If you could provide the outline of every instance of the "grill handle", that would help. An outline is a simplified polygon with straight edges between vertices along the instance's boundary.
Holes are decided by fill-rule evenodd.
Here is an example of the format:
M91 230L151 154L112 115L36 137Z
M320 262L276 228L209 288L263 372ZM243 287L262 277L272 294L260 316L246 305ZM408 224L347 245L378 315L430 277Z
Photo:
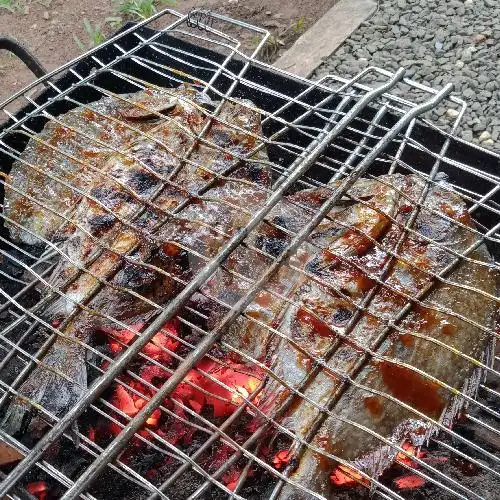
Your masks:
M47 74L47 71L40 61L27 49L15 39L7 36L0 36L0 50L6 50L16 55L28 68L37 78L41 78Z

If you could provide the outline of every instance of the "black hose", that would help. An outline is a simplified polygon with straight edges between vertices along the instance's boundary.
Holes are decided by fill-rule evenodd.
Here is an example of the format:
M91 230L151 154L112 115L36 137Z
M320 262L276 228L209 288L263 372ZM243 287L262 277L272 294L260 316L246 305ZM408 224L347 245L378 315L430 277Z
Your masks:
M0 50L6 50L11 52L17 56L34 74L38 78L45 76L47 72L45 68L36 56L35 56L18 42L18 41L10 37L4 36L0 36Z

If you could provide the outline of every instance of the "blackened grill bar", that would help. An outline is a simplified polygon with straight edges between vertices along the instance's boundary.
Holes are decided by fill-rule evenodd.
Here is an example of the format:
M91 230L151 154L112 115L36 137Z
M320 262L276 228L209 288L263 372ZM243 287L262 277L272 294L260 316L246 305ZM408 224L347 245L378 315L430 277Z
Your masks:
M187 19L170 12L157 16L175 16L163 33L145 29L146 22L126 30L101 49L79 60L61 80L49 82L54 93L33 99L22 91L31 108L11 119L0 136L2 155L17 160L24 145L10 142L18 128L35 139L39 116L57 124L61 102L86 106L103 95L118 99L122 84L141 89L153 85L172 87L185 80L220 100L197 138L203 144L205 132L225 102L234 102L233 96L251 98L263 116L264 133L257 138L256 150L267 150L274 181L258 216L249 223L255 229L261 220L275 231L284 231L292 242L281 248L261 277L251 279L224 265L229 275L247 282L245 294L231 307L203 289L201 294L224 310L224 319L213 329L195 324L208 316L189 304L175 312L173 302L164 310L181 325L165 335L159 317L138 335L128 323L113 319L120 344L112 344L121 357L117 368L117 358L85 344L85 350L103 360L90 363L100 375L92 388L116 381L114 392L103 392L101 398L92 389L33 446L27 447L1 432L0 437L27 455L2 485L3 491L23 485L38 496L56 486L46 482L50 476L62 486L56 496L92 498L101 473L110 469L154 498L172 496L194 498L232 493L238 499L251 493L277 499L283 485L294 484L292 477L303 450L313 450L345 468L332 472L332 483L341 488L351 484L355 494L371 485L384 498L399 498L425 487L460 498L478 497L476 486L442 467L433 447L418 453L406 443L390 442L383 436L376 437L399 454L388 475L372 477L349 462L313 444L316 423L305 438L286 429L280 417L288 406L282 405L278 413L263 412L258 401L268 378L244 387L250 379L220 351L208 349L215 343L274 379L274 369L215 336L239 317L302 350L278 328L250 315L251 296L266 293L275 300L295 301L263 286L266 278L296 249L309 232L288 229L280 220L268 216L272 203L280 203L288 187L303 189L316 186L328 188L329 196L321 208L308 209L313 219L306 227L312 232L336 201L349 199L348 185L366 173L374 179L388 171L416 174L425 180L415 210L402 227L403 234L417 234L412 227L419 211L427 212L426 195L441 182L436 177L444 170L451 175L453 189L467 201L479 224L476 243L458 254L438 276L444 276L460 261L470 261L469 254L486 240L491 253L497 256L498 210L494 198L499 186L495 165L499 157L464 145L453 137L458 119L447 134L414 118L427 108L391 96L387 91L403 75L396 75L386 89L373 92L362 84L363 76L371 71L383 72L390 81L392 74L370 67L351 81L332 76L315 83L291 79L244 55L219 25L253 27L215 15L205 32L196 30L194 34L182 29ZM7 250L1 254L35 279L23 288L3 293L8 318L0 338L8 375L10 360L24 362L23 374L43 362L42 351L29 350L29 338L40 323L43 302L25 305L25 299L47 272L28 271L38 263L33 255L31 267L18 259L16 244L2 238ZM440 443L451 463L455 455L494 479L478 481L478 487L493 488L496 474L493 464L499 460L495 446L461 433L412 408L413 414L440 430ZM89 432L80 426L80 447L87 471L69 471L41 460L42 454L55 463L49 449L57 432L61 435L81 410L86 412L77 420L92 424ZM494 435L496 414L491 402L484 403L476 394L453 388L423 372L421 376L469 402L468 423ZM159 433L157 408L187 436L190 428L209 437L206 441L197 438L187 447ZM324 358L307 351L303 354L313 363L308 380L324 372L372 395L374 390L330 368ZM280 378L280 382L289 392L288 403L306 401L319 411L320 420L336 416L334 409L317 403L304 392L307 380L297 387ZM168 465L163 476L154 469L138 469L137 461L148 449L167 454L178 466ZM494 363L458 352L459 356L490 375L481 390L494 398L498 373ZM168 370L169 376L159 386L127 366L136 366L140 358L144 371ZM235 249L255 247L243 229L235 235L220 232ZM447 98L449 87L439 93L411 81L415 89L429 96L427 107ZM99 418L114 424L116 430L104 441L92 437L99 429ZM214 259L200 258L215 270L233 252L225 245ZM18 389L22 376L13 383L1 381L2 403ZM410 304L422 305L421 294L416 299L402 295L401 318L410 310ZM256 417L264 419L261 427L250 432L239 426L235 414L250 425ZM188 299L206 275L198 274L181 293ZM395 320L379 333L382 338L392 332L409 335ZM186 492L175 488L191 469L194 475ZM227 416L222 424L202 408L207 405ZM379 352L358 345L365 357L384 360ZM189 41L228 51L227 57L198 46L189 45ZM359 311L365 308L339 290L337 294ZM262 442L281 445L272 459ZM179 390L192 391L193 403L174 395ZM375 432L351 421L352 433ZM396 466L411 474L394 478L389 477ZM74 447L64 438L55 440L63 451ZM335 345L352 342L347 335L336 335ZM292 264L291 269L312 280L312 274ZM158 362L152 355L174 358L175 364ZM381 248L390 258L401 259L399 252ZM8 291L18 278L5 273ZM463 102L451 96L447 101L463 110ZM31 316L31 326L17 339L15 330L27 326ZM227 180L230 171L215 175L215 182ZM47 325L56 336L65 324ZM372 202L357 198L350 201L371 208ZM379 396L412 407L385 392ZM471 293L482 293L487 301L492 295L470 286ZM170 338L171 351L156 342ZM363 230L355 229L352 236L369 238ZM382 275L376 285L391 290ZM485 327L463 316L465 321L487 331ZM268 256L269 249L256 248L260 255ZM313 497L324 497L299 484ZM130 455L131 446L136 447L137 459ZM153 303L153 307L160 312L164 306ZM91 73L91 64L98 64L98 70ZM182 164L191 162L188 152ZM452 348L440 341L440 349ZM295 209L306 209L298 202Z

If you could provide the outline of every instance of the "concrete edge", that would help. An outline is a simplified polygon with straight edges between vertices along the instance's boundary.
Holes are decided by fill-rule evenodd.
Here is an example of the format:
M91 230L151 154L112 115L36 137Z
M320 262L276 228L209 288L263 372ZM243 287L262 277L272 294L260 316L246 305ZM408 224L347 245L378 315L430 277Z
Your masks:
M317 67L322 63L323 59L333 53L358 26L374 12L377 6L376 0L340 0L309 29L274 63L276 67L306 78L310 76Z

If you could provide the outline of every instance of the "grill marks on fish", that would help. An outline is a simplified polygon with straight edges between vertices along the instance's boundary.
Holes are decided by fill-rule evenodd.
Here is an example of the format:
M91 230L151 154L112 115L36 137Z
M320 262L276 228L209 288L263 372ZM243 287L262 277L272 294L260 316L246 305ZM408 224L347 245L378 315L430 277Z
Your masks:
M41 239L50 240L66 225L66 217L70 217L81 198L80 192L85 192L92 184L95 175L115 149L123 150L139 138L142 133L148 133L157 126L157 120L145 120L128 122L126 110L136 109L127 101L136 102L140 106L161 107L172 100L172 91L163 90L147 91L126 95L121 99L107 96L84 107L78 107L48 122L40 133L29 141L19 160L14 162L10 174L11 183L19 192L6 186L5 214L22 227L34 233L33 235L12 224L8 225L11 236L14 240L28 244L44 244ZM203 102L192 89L183 89L185 96L199 102ZM22 193L28 194L32 199L25 197ZM49 178L47 173L55 177Z
M138 244L148 245L148 225L131 223L131 219L150 199L156 191L161 190L167 176L177 167L181 165L181 159L195 142L194 136L181 147L179 143L179 135L184 134L188 119L197 109L201 116L202 111L183 100L193 97L193 89L182 88L171 92L178 96L178 103L174 109L174 116L167 120L155 123L154 127L148 131L149 136L160 138L160 143L147 140L142 137L130 145L123 153L110 156L103 167L103 175L94 176L91 192L97 188L102 198L107 197L104 207L113 206L111 212L87 198L80 201L75 210L74 219L78 223L63 248L68 257L69 263L63 259L53 273L55 284L61 284L79 271L70 262L75 262L81 266L96 253L107 247L106 258L109 262L103 266L100 257L97 265L92 264L90 270L98 272L97 277L104 277L121 262L121 257ZM80 302L99 286L99 279L90 279L84 275L80 275L73 284L69 294L69 300L62 299L51 305L50 314L59 314L66 316L75 309L73 298ZM143 166L145 159L151 157L154 161L154 168L148 169ZM104 219L108 222L105 228L96 228L94 222ZM193 133L200 132L204 118L200 118ZM176 198L180 202L185 199L179 191ZM175 207L172 202L174 198L170 196L170 210ZM155 213L163 205L151 208ZM167 129L169 132L165 140L164 136ZM163 212L156 216L165 217ZM99 229L98 234L94 233L94 229Z
M294 293L291 297L293 304L288 306L278 326L285 335L285 339L274 347L272 369L278 378L270 381L265 387L261 407L264 412L269 413L276 411L293 389L297 389L308 377L316 358L322 358L337 340L339 333L343 334L349 318L355 314L356 306L375 284L351 265L347 259L360 255L360 248L347 244L353 241L350 227L355 227L367 234L381 234L381 220L389 226L389 217L379 215L379 210L389 215L396 214L398 195L396 190L388 188L382 190L376 180L370 184L363 182L366 191L364 195L369 197L373 208L351 204L332 211L329 218L324 220L309 238L316 243L319 251L309 251L310 256L302 267L305 272L299 279ZM314 411L310 405L302 401L294 405L293 414L285 417L285 421L297 433L302 435L306 432L314 416ZM329 373L318 389L314 383L309 391L325 391L327 396L335 382ZM285 388L280 379L289 385L290 389ZM383 254L380 265L387 258ZM356 358L360 353L354 348ZM365 242L362 247L367 251ZM395 182L401 179L395 176Z
M381 330L392 320L408 300L398 292L414 297L432 281L431 273L438 273L454 260L454 255L445 248L461 253L478 239L474 232L453 222L465 220L466 207L462 200L450 191L445 182L432 186L424 206L442 212L443 203L449 208L445 213L452 221L423 208L413 225L417 235L406 236L386 279L387 285L379 288L368 308L360 317L344 343L336 350L327 363L329 371L321 370L305 390L305 396L321 406L329 407L334 415L327 417L311 443L314 447L352 462L357 467L375 478L389 466L397 452L375 436L354 426L350 421L370 429L380 436L398 444L406 440L421 444L432 427L412 411L389 399L396 398L429 418L437 420L448 418L447 425L451 424L453 415L446 416L445 408L453 401L453 394L427 376L423 372L460 391L474 368L468 361L451 350L410 334L416 332L438 340L477 359L481 358L490 340L487 333L451 315L455 311L490 329L497 306L495 301L485 299L482 295L452 285L437 283L423 304L435 305L451 313L435 313L424 307L415 307L400 324L404 334L394 331L385 340L380 335ZM329 476L336 462L307 448L290 479L328 498L333 494ZM495 270L467 261L461 263L449 279L458 284L468 285L495 295L498 278ZM415 206L424 184L414 175L403 179L381 179L388 183L396 184L403 195L398 200L396 222L404 223L408 216L407 203ZM321 411L310 404L301 402L285 415L283 423L303 438ZM379 271L386 260L377 249L373 248L363 255L356 254L349 258L361 266L369 263L369 272ZM379 238L382 245L388 242L391 247L401 234L401 229L394 223ZM309 497L286 484L279 498L305 498ZM485 247L481 246L469 256L479 261L489 262L490 258ZM362 368L363 348L376 351L376 355ZM345 375L355 378L356 385L347 383L347 390L341 391ZM443 247L419 238L418 234L431 237ZM389 398L380 396L370 390L388 394ZM336 279L334 271L327 279ZM294 372L305 371L298 367ZM362 370L356 375L358 365Z
M246 154L255 142L253 137L260 132L260 116L243 102L224 103L218 119L211 126L205 136L208 142L216 142L224 151L197 142L196 137L208 119L203 109L186 102L185 97L193 98L191 89L180 89L178 102L167 119L156 124L148 133L152 136L161 135L167 149L142 138L129 145L127 151L133 151L135 158L122 154L112 154L102 167L104 175L95 175L87 189L112 210L111 214L90 198L82 198L74 209L74 220L78 222L63 245L63 250L69 258L61 261L50 280L56 287L77 274L78 268L97 255L96 240L108 247L64 291L65 297L54 302L45 313L51 318L67 318L74 312L78 313L63 332L65 336L89 343L94 329L109 325L101 315L106 315L131 325L146 321L154 310L178 294L183 287L205 265L202 256L213 257L228 240L216 226L223 221L226 234L233 234L249 217L242 209L264 199L271 177L263 163L241 162L234 172L234 180L208 190L202 199L193 195L216 175L206 169L219 172L235 163L237 155ZM20 423L30 411L23 396L38 404L43 398L47 410L58 416L65 413L76 397L51 399L47 394L68 385L68 378L77 384L71 390L81 395L85 389L85 364L81 357L75 358L71 373L63 377L41 368L35 369L19 390L20 397L13 399L2 426L10 433L18 432ZM151 218L139 217L139 224L131 228L126 223L156 190L162 190L158 197L159 207L150 208ZM57 359L72 357L71 342L61 342L58 338L42 361L47 364ZM162 208L171 209L188 200L187 206L174 218L162 212ZM251 275L253 270L240 264L243 260L236 258L225 263ZM136 158L145 158L153 154L154 176ZM86 302L97 291L85 310L77 312L75 303ZM176 170L177 172L163 190L160 180ZM246 133L230 128L233 123L245 127ZM229 200L241 210L229 209L223 200ZM185 164L179 160L191 150L193 154ZM258 257L248 255L248 261L259 265ZM101 281L108 281L108 286L99 289ZM134 252L124 261L123 256L135 248ZM163 222L159 230L153 227L159 221ZM187 137L186 129L193 133Z

